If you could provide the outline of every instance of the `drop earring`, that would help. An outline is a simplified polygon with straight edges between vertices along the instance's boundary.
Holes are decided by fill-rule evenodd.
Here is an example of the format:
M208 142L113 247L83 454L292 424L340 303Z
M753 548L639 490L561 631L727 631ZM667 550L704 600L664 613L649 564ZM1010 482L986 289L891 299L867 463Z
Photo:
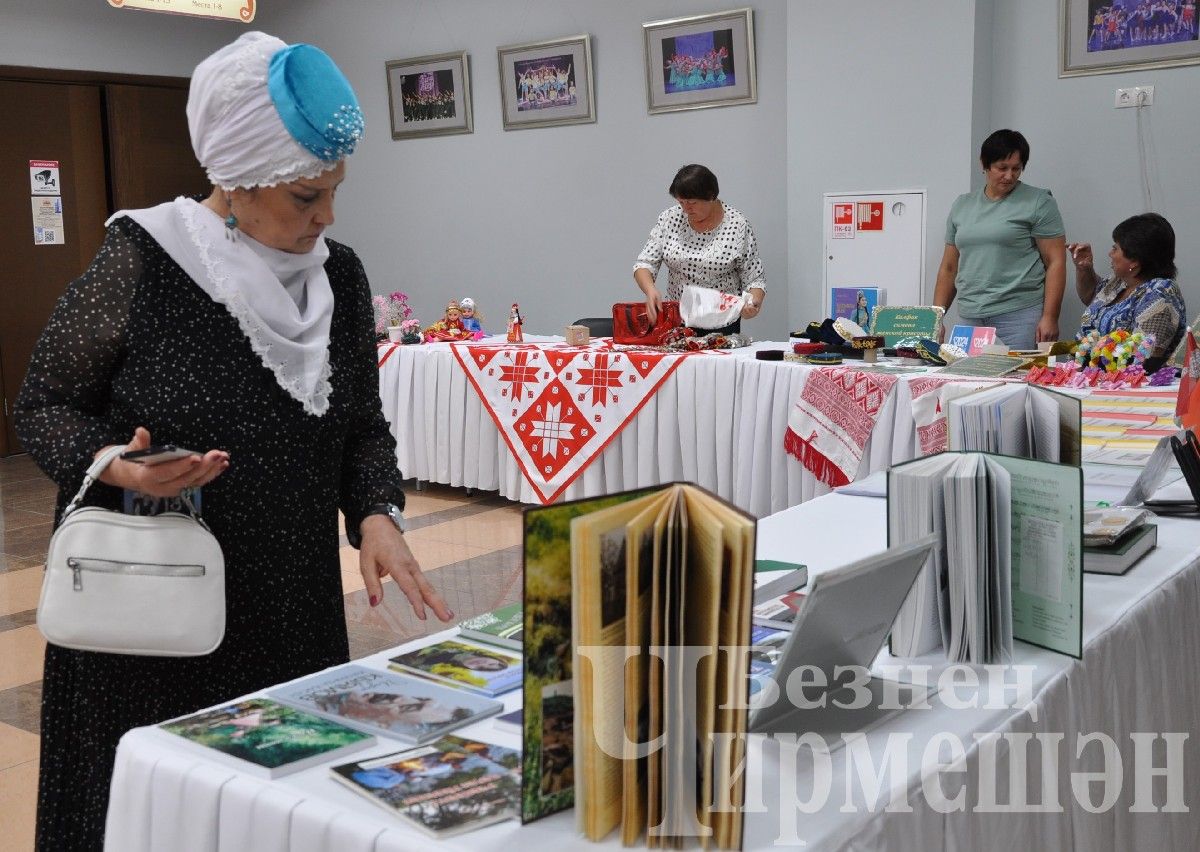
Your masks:
M231 197L227 195L225 199L229 210L229 214L224 220L224 225L226 229L226 236L231 239L235 238L238 220L232 209Z

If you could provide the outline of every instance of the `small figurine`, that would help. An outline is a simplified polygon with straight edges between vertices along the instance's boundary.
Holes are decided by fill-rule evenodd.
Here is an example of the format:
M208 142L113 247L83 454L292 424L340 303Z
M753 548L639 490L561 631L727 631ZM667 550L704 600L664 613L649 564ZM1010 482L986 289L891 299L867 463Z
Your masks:
M519 343L523 342L523 335L522 328L523 320L517 303L513 303L511 307L508 326L507 341L511 343Z
M447 305L443 319L425 329L425 342L455 341L468 339L469 335L463 323L461 307L458 302L451 300Z
M481 324L482 314L477 312L474 300L469 297L465 297L459 302L462 312L462 318L463 324L468 332L483 332Z

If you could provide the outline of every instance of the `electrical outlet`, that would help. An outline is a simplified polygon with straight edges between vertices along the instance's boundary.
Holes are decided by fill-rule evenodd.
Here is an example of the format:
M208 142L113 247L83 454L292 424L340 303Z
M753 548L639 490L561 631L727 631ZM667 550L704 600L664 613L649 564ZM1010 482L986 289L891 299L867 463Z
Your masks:
M1154 97L1154 86L1136 86L1135 87L1121 88L1115 90L1114 108L1140 107L1152 105Z

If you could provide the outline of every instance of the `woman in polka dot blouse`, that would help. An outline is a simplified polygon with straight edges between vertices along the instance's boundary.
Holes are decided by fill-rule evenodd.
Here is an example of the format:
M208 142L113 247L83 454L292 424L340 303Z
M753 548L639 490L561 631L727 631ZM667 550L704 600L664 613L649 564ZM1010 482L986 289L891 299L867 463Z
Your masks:
M195 449L197 455L148 467L117 460L87 495L88 502L120 510L125 490L169 498L185 487L202 486L201 511L223 549L226 565L226 634L218 650L204 657L166 658L83 652L47 645L44 669L37 849L101 849L116 742L125 731L197 710L349 659L339 556L338 509L345 514L347 536L360 550L360 567L372 606L382 595L381 579L391 576L422 620L428 607L444 622L453 616L423 576L400 531L403 502L393 440L380 406L368 281L354 251L322 236L333 219L333 199L363 125L353 90L329 57L311 45L292 45L253 31L210 56L193 73L187 109L193 146L214 187L205 200L182 198L143 210L120 211L109 220L104 244L88 269L66 289L36 347L17 405L16 431L37 462L59 485L59 514L97 452L116 443L142 449L152 441Z
M716 175L703 165L691 164L680 168L669 188L669 194L679 202L661 213L634 265L634 280L646 296L647 312L652 320L656 317L663 298L654 281L664 261L668 270L667 299L680 300L685 285L705 287L732 295L745 296L746 300L739 319L718 331L722 333L740 332L741 318L752 319L761 311L766 289L763 267L753 229L740 211L720 201Z

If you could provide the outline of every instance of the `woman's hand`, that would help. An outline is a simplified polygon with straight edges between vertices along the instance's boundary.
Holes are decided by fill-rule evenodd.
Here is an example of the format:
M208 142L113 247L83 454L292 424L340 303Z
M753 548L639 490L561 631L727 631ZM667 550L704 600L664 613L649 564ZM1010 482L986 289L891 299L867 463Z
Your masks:
M220 450L210 450L202 455L198 453L181 459L150 465L128 461L118 458L112 461L101 475L99 480L107 484L155 497L177 497L184 488L206 486L229 467L229 454ZM127 447L129 451L147 449L152 445L149 431L143 427L137 427L134 435ZM96 456L105 451L107 447L97 452Z
M1094 298L1099 281L1094 268L1094 255L1091 245L1087 243L1070 243L1065 247L1075 266L1075 280L1077 294L1084 305L1089 305Z
M657 315L662 306L662 298L656 286L652 284L646 294L646 308L648 319L652 324L656 321Z
M1094 265L1094 258L1092 248L1089 243L1071 243L1066 245L1066 249L1070 256L1077 270L1083 270L1092 269Z
M382 579L390 576L408 599L417 618L426 620L425 605L429 606L441 621L447 622L455 617L440 595L427 580L404 538L391 519L384 515L368 515L361 523L360 569L371 606L377 606L383 599Z
M1043 315L1039 321L1036 330L1036 342L1040 343L1045 342L1057 342L1059 339L1059 326L1057 317Z
M763 290L757 288L757 291L747 291L744 304L740 314L740 319L751 319L757 316L761 312L762 302L765 298L765 294Z

